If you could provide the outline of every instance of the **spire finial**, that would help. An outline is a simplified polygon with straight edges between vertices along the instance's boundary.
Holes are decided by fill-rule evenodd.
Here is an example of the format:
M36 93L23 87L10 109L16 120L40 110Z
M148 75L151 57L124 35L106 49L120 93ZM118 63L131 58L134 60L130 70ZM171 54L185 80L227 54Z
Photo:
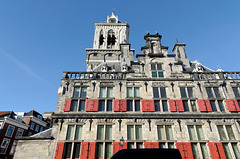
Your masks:
M177 38L176 39L176 44L179 42Z
M113 10L112 13L112 15L116 15L115 14L116 9L115 8L111 9Z

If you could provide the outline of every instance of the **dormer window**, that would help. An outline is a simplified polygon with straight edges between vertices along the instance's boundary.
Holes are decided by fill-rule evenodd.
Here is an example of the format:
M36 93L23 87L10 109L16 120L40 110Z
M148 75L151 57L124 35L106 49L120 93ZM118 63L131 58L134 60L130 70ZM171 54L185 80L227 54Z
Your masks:
M151 67L152 77L157 77L161 78L164 77L163 71L162 68L162 64L158 64L154 63L155 64L151 64Z

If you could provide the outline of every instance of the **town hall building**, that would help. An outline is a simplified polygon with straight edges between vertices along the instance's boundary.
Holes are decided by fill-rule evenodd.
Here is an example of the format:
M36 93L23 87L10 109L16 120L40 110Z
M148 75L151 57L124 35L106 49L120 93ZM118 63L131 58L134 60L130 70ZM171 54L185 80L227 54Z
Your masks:
M129 24L121 22L114 13L107 17L107 22L95 23L95 32L93 44L93 48L86 48L86 58L87 70L83 72L64 72L58 92L59 96L56 111L53 117L53 127L33 136L19 140L14 158L32 158L65 159L70 158L91 159L108 158L121 149L152 148L178 148L183 158L210 158L215 159L240 158L239 145L240 135L240 72L225 72L219 68L216 72L202 65L199 61L189 61L185 49L186 44L177 43L173 46L172 53L168 53L169 48L161 43L162 36L158 33L153 34L147 33L144 37L146 44L141 47L142 54L135 54L135 50L131 48L129 40ZM27 144L33 145L26 149ZM37 146L37 151L31 152Z

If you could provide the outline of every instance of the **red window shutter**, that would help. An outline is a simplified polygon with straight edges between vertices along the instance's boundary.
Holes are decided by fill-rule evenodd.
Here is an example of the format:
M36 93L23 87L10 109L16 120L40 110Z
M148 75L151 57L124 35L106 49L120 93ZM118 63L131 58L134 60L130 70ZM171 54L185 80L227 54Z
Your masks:
M229 111L239 111L239 109L240 111L239 106L236 99L225 99L225 101Z
M187 152L187 159L193 159L193 155L192 150L191 143L185 143L185 149Z
M212 159L226 159L225 153L223 148L222 143L218 143L210 142L208 144Z
M94 142L90 142L89 145L89 154L88 159L95 159L95 153L96 143Z
M117 99L112 100L114 101L114 111L120 111L120 107L119 102L121 100Z
M120 150L121 150L120 143L121 142L113 142L113 154L114 154Z
M127 149L127 143L125 142L123 147L120 146L120 142L113 142L113 154L114 154L120 150L123 149Z
M62 158L64 146L64 142L58 142L57 145L55 155L55 159L62 159L63 157Z
M87 99L86 102L86 111L98 111L98 99Z
M233 101L236 107L236 109L239 113L240 109L239 105L236 99L233 99Z
M209 100L204 100L205 102L205 106L206 104L207 110L208 112L212 112L212 108Z
M144 142L144 148L159 148L158 142Z
M170 111L172 112L176 112L177 111L176 104L175 100L169 100Z
M226 157L223 147L222 143L216 143L219 153L219 154L221 158L222 159L226 159Z
M176 145L176 147L180 152L183 159L193 159L193 155L191 145L191 143L181 142L177 142Z
M176 100L176 104L178 112L184 112L184 109L182 100Z
M120 111L127 111L127 100L125 99L121 99L119 102Z
M180 142L176 142L176 147L180 152L183 159L184 159L184 158L186 155L185 156L186 152L184 149L184 143Z
M89 151L88 152L89 148L89 142L82 142L81 145L81 149L80 158L83 159L88 159Z
M99 102L98 104L98 99L92 99L93 103L93 111L98 111L98 106Z
M207 108L206 104L204 99L198 99L197 101L199 108L199 109L201 112L208 111Z
M155 111L154 104L154 100L149 100L143 99L141 100L142 104L142 111L145 112L151 112Z
M64 111L70 111L71 101L71 99L65 99L64 107Z

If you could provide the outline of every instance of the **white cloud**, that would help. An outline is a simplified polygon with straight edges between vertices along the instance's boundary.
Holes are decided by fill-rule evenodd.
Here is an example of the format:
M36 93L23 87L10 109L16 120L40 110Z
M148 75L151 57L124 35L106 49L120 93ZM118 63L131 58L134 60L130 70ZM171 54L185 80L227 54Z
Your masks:
M47 81L33 71L23 63L21 62L17 59L11 55L9 54L5 51L0 48L0 54L1 54L10 60L17 66L30 75L34 77L39 80L44 81L42 82L46 82Z

